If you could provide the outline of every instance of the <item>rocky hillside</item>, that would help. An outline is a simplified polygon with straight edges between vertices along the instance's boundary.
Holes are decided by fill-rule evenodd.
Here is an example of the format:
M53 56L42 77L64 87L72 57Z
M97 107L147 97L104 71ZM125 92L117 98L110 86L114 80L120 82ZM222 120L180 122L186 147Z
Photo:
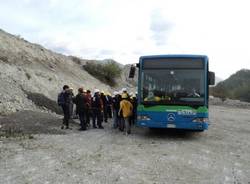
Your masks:
M82 86L86 89L91 89L98 88L102 90L111 92L116 89L121 89L122 87L133 88L135 83L130 81L127 77L128 73L128 66L122 66L123 72L120 78L116 80L118 85L113 88L104 84L84 70L81 63L75 61L75 57L70 57L53 52L37 44L33 44L19 37L10 34L0 29L0 109L0 115L4 115L23 110L49 110L56 111L55 102L58 93L64 84L68 84L74 88L75 92L78 87ZM50 102L52 109L43 104L44 101ZM40 102L35 101L39 98ZM83 62L87 60L80 60Z
M222 98L227 98L236 99L244 101L250 102L250 70L246 69L242 69L229 77L229 78L217 84L215 87L211 88L211 92L214 96Z

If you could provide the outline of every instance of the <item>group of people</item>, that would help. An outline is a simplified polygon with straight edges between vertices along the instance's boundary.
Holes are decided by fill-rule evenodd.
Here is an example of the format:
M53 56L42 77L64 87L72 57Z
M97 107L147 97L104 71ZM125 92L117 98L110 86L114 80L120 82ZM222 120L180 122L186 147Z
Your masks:
M124 131L126 135L131 133L131 125L135 123L137 102L136 96L133 94L128 94L127 89L123 88L120 92L114 90L113 96L109 93L105 93L96 88L92 94L90 90L85 90L82 88L78 88L78 94L74 96L73 89L68 86L64 84L62 92L59 92L57 101L59 106L61 106L64 114L62 129L69 129L69 120L75 116L79 117L80 123L80 130L82 131L86 130L91 127L91 118L92 120L92 127L102 129L104 128L102 124L104 122L108 122L108 118L113 118L113 123L112 127L115 129L119 128L120 131Z

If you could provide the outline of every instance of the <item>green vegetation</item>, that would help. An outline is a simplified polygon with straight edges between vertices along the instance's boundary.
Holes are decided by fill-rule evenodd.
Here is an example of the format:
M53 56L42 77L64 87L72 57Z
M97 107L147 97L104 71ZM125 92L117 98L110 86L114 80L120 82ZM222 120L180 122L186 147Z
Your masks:
M229 78L219 83L218 83L216 87L210 88L210 93L214 96L219 97L223 99L227 98L234 99L238 99L238 100L250 102L250 70L244 69L242 69L229 77Z
M91 61L86 63L83 67L87 72L99 80L111 86L115 86L116 84L116 83L115 79L121 76L122 69L119 66L115 61L111 60L108 61L104 63L91 62Z

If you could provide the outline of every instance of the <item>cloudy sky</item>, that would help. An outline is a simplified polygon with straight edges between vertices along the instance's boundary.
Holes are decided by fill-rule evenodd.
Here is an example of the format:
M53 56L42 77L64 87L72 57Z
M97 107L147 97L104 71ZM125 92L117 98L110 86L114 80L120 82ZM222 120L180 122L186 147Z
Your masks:
M0 28L13 34L20 35L29 41L41 44L46 47L55 51L69 55L74 55L89 59L100 59L111 58L123 64L134 63L138 61L139 56L143 55L164 54L204 54L209 56L210 60L210 69L216 72L217 76L224 79L241 68L246 68L250 69L250 23L249 19L250 15L248 0L154 0L41 0L0 0Z

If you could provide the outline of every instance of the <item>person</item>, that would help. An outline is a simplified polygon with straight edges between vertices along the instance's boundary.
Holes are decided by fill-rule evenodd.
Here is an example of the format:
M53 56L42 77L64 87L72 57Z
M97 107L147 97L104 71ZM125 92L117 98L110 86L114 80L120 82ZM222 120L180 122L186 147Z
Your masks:
M114 101L112 101L113 109L112 107L113 111L113 128L115 129L119 126L120 122L120 118L119 118L118 114L120 107L120 103L119 92L115 91L114 92L114 96L112 100Z
M122 94L125 94L123 93L127 94L128 98L131 96L128 94L127 88L122 88L121 92L122 90Z
M78 116L79 114L80 124L81 128L78 130L85 131L86 129L86 109L87 99L85 95L84 96L84 92L83 88L79 88L78 91L78 93L74 99L74 103L76 104L77 110Z
M87 90L86 96L87 100L86 109L86 120L87 126L90 126L90 122L91 110L91 97L92 99L91 95L91 91L89 90Z
M93 116L92 115L93 121L93 128L97 128L96 125L96 118L97 120L97 125L99 129L103 129L104 127L102 125L101 114L103 107L100 95L100 91L99 89L95 89L94 91L94 95L91 102L92 106Z
M74 97L73 88L71 87L69 88L69 92L70 96L69 94L70 102L69 107L70 119L73 119L74 107L73 99Z
M107 101L107 110L108 118L112 118L112 105L113 99L110 93L107 93L106 97Z
M62 92L59 93L58 98L58 105L61 106L61 107L63 111L64 116L63 121L63 125L62 123L61 129L64 129L64 126L66 126L66 129L69 129L70 110L70 106L71 100L69 87L68 85L64 85L63 88Z
M123 118L122 121L124 121L125 125L125 131L126 135L131 133L131 126L129 120L130 116L132 115L133 107L133 106L129 100L129 98L127 94L128 93L123 93L122 95L122 99L120 103L120 108L118 114L120 115L122 111L122 114Z
M127 93L127 88L122 88L122 90L120 90L124 93Z
M107 109L108 107L107 108L108 104L108 100L105 94L104 95L104 91L102 91L100 96L103 104L103 109L102 122L104 120L105 123L109 122L107 121L108 119Z
M120 131L124 131L124 121L121 120L123 120L122 109L119 114L120 107L120 103L122 99L122 92L120 91L118 95L119 108L117 112L118 114L118 118L117 116L118 120L118 126Z
M137 115L137 110L136 112L137 108L137 99L135 95L133 93L130 99L131 99L131 102L133 106L133 110L131 118L131 124L135 124L136 119Z

